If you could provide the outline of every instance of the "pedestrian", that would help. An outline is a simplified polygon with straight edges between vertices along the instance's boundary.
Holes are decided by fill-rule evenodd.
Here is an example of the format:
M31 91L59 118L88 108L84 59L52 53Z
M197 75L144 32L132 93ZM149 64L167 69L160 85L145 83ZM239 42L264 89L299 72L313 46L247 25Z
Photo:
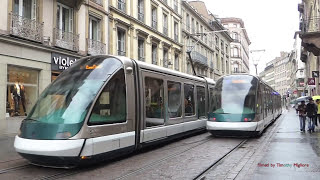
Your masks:
M308 130L310 133L315 131L314 130L315 126L314 125L317 112L317 107L314 103L313 99L311 98L310 97L309 102L306 107L307 116L308 126Z
M317 108L317 117L315 121L315 125L318 126L318 120L319 122L319 126L320 124L320 99L318 99L316 100Z
M298 109L299 113L300 126L300 130L301 132L305 132L305 128L306 112L306 108L305 101L302 101L300 105L299 105L297 109Z

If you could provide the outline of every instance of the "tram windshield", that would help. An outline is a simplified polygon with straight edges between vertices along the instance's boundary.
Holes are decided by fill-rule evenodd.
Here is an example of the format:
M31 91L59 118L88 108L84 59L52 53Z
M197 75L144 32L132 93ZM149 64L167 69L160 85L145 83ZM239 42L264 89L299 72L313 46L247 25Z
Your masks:
M238 75L228 76L224 77L217 81L215 88L214 97L214 103L212 107L212 112L218 114L251 114L255 112L255 104L257 83L257 79L252 76L246 75L236 76Z
M122 67L122 63L115 58L103 56L97 56L99 57L81 59L65 71L53 82L45 89L27 117L23 122L21 126L21 134L26 138L30 138L30 131L34 131L31 138L40 139L64 139L73 136L79 131L83 124L83 122L92 103L102 86L109 78L113 74ZM41 128L35 131L34 128ZM46 132L41 132L44 128ZM61 134L57 136L60 132Z

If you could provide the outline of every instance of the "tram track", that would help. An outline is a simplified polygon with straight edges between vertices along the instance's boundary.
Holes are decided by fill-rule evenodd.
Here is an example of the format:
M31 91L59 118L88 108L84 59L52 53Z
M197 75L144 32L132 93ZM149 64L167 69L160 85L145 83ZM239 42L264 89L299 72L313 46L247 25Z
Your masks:
M7 168L1 169L0 170L0 175L3 174L19 170L24 169L31 167L34 167L30 164L25 164L23 165L15 166Z

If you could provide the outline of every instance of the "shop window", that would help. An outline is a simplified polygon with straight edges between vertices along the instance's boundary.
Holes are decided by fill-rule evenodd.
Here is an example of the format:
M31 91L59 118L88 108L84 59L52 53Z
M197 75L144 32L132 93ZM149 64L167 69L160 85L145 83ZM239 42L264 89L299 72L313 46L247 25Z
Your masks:
M145 79L145 98L146 118L147 118L146 122L146 126L149 127L153 126L162 125L164 124L164 108L163 104L164 90L163 81L164 80L147 77Z
M203 87L197 87L197 96L198 112L198 116L199 120L200 118L204 118L206 117L205 108L205 88Z
M7 92L6 109L7 117L18 116L26 116L31 109L38 97L38 76L39 72L35 70L24 68L12 66L8 66L7 83Z
M194 92L194 87L193 85L185 84L184 87L184 92L185 100L184 98L185 108L185 116L190 116L195 115L195 109Z
M182 113L181 94L181 84L177 82L172 82L168 81L168 113L170 118L182 117Z
M126 122L126 89L124 72L123 68L116 73L104 88L100 95L99 99L98 99L93 108L91 116L89 122L90 125L105 124L121 123Z

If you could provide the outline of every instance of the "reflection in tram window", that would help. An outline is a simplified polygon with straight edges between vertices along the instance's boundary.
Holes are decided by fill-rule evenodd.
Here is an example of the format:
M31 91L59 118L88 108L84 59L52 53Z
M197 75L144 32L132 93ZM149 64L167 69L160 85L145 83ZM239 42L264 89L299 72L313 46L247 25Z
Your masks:
M198 117L201 118L206 118L205 107L205 88L203 87L197 87L197 95L198 111Z
M124 71L123 68L116 73L104 88L92 111L92 114L89 121L89 124L104 124L119 123L126 122L126 91Z
M151 119L147 119L146 122L146 126L149 127L153 126L162 125L164 124L163 101L164 93L163 80L147 77L145 79L145 96L146 116L148 118L153 118Z
M192 85L184 84L184 92L185 100L184 98L185 108L185 116L191 116L195 114L195 110L194 95L194 86Z
M168 81L168 113L170 118L182 117L182 112L181 95L181 84L176 82L172 82Z

